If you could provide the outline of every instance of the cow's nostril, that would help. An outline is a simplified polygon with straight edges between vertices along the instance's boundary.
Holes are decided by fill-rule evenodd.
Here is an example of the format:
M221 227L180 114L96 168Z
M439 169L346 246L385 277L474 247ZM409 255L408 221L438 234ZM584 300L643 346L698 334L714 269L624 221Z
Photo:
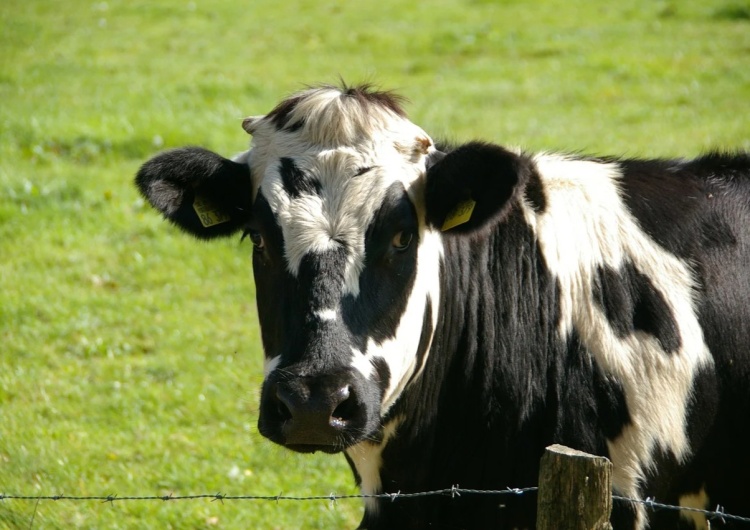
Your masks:
M352 395L352 391L351 386L347 385L339 390L337 397L339 402L331 414L331 426L344 426L356 415L358 408L356 401Z
M289 408L282 402L278 400L276 410L278 416L280 420L284 421L288 420L292 418L292 414Z
M277 388L275 403L275 411L279 420L284 421L291 419L293 415L290 408L286 402L284 394Z

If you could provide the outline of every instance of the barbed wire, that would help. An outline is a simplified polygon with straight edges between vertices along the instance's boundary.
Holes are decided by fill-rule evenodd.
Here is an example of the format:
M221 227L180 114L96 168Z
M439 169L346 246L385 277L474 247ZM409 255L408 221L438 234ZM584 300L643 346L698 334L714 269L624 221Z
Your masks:
M653 511L659 509L695 513L703 515L708 519L724 523L728 520L739 522L750 523L750 517L739 516L726 513L721 505L717 505L715 510L707 510L698 508L669 505L657 502L653 498L649 497L645 499L634 499L617 495L612 495L612 499L628 502L635 504L640 504Z
M0 502L8 500L37 501L97 501L103 503L112 503L126 501L162 501L162 502L206 499L212 502L237 501L317 501L325 500L334 503L339 500L360 499L385 499L394 502L399 499L438 496L460 497L466 495L520 495L538 491L538 487L512 488L489 490L467 489L455 485L450 488L422 492L406 493L401 492L372 494L336 494L303 496L283 495L229 495L221 493L188 495L163 495L121 496L114 494L95 496L41 495L17 495L0 493ZM680 511L701 514L710 520L725 523L729 521L750 523L750 518L726 513L720 504L713 510L663 504L650 497L643 499L635 499L612 494L612 499L642 505L651 511L664 510Z
M482 490L461 488L456 485L450 488L423 492L407 493L353 494L338 495L334 493L327 495L302 496L278 495L227 495L222 493L189 495L135 496L121 496L113 494L104 496L84 496L52 495L11 495L0 493L0 501L9 500L28 500L33 501L48 500L57 501L61 500L113 502L118 501L146 501L154 500L169 501L211 499L211 501L238 500L289 501L305 501L328 500L334 502L338 500L357 499L388 499L392 501L402 498L406 499L410 498L434 496L444 496L459 497L464 494L471 495L497 495L510 494L521 495L528 492L537 491L538 487L516 488L508 488L500 490Z

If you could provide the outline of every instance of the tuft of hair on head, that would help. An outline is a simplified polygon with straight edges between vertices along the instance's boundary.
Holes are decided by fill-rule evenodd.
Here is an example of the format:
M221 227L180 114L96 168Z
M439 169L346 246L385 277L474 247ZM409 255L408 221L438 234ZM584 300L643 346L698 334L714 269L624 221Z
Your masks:
M340 90L343 97L354 98L361 106L374 105L387 109L400 117L405 118L406 116L403 106L407 101L407 99L394 91L386 90L382 90L373 84L368 82L363 83L356 85L348 85L341 79L341 86Z
M354 85L322 85L312 86L290 96L282 101L266 115L264 121L273 125L279 131L301 134L314 144L323 145L338 145L354 143L371 134L374 129L388 129L394 120L406 119L406 113L401 105L405 100L394 92L380 90L370 83ZM249 120L246 129L252 129L256 122Z

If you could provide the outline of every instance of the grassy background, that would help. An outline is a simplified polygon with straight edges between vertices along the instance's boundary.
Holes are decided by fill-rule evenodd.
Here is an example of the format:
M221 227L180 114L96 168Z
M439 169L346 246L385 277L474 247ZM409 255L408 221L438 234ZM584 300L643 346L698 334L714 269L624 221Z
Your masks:
M306 83L371 80L409 96L411 118L435 136L461 140L480 138L537 149L579 150L591 153L655 156L695 155L708 148L750 148L750 4L745 0L632 0L616 3L550 0L536 2L475 0L324 2L263 0L218 2L146 0L3 0L0 4L0 492L18 495L181 495L198 493L322 495L355 491L343 458L296 456L263 441L255 428L261 361L248 245L231 240L209 245L192 241L165 224L139 199L130 181L141 162L162 148L196 143L228 155L245 149L248 139L239 126L243 116L267 112L278 99ZM346 528L357 524L362 510L358 501L287 503L189 501L99 503L0 501L0 528Z

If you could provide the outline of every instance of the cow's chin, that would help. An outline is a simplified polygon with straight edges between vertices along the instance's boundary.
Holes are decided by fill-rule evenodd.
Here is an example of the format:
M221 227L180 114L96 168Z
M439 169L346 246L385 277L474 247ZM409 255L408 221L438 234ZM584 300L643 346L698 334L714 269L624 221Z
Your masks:
M295 452L306 454L321 452L329 454L336 454L344 451L346 447L341 445L331 445L309 444L287 444L289 445L284 445L284 447Z
M350 430L346 428L338 430L331 429L315 430L298 430L291 432L287 432L286 425L270 425L264 421L259 421L259 433L272 442L294 452L305 454L319 452L330 454L340 453L365 440L378 439L378 433L362 436L362 432L370 432L354 425Z

